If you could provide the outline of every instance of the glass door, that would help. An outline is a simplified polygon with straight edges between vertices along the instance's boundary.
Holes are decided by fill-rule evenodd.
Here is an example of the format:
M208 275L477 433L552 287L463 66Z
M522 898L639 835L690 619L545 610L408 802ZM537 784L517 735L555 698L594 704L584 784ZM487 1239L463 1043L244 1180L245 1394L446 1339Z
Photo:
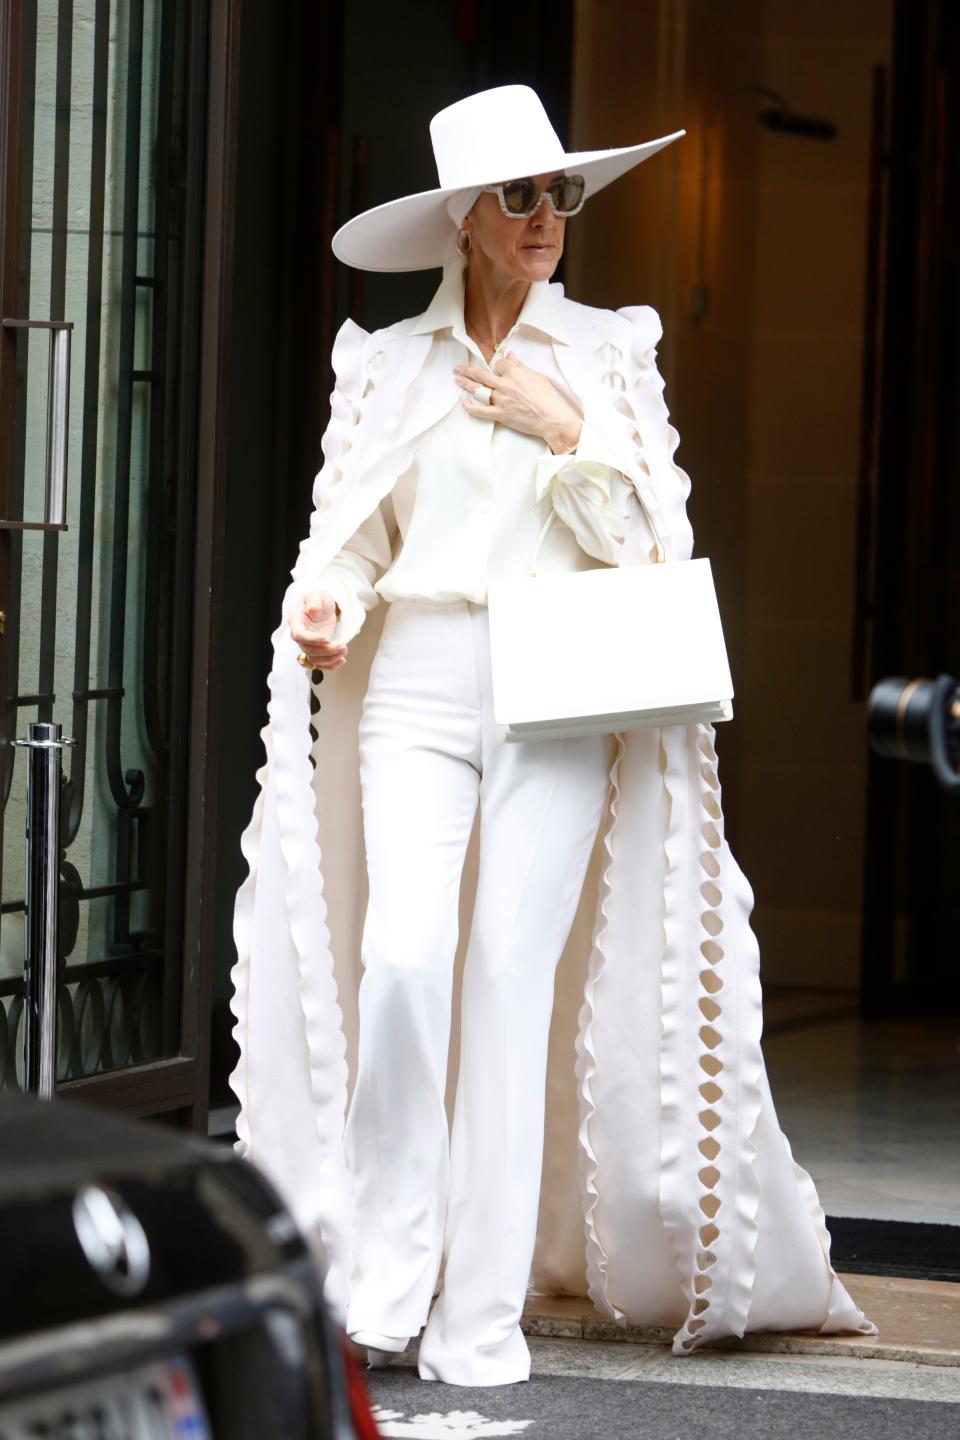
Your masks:
M11 746L33 720L58 722L75 744L64 752L61 819L57 1081L60 1088L109 1102L120 1075L170 1066L181 1054L186 1012L195 1001L182 967L186 747L192 566L193 468L184 464L184 357L195 353L199 327L184 298L192 260L189 205L190 7L170 0L29 0L4 5L8 44L2 64L7 145L3 158L2 295L4 325L0 337L0 675L4 697L2 900L0 908L0 1087L19 1088L24 957L26 753ZM45 519L49 414L48 363L51 321L72 326L65 437L66 509L63 527ZM151 1099L144 1088L140 1108L177 1108L177 1084Z

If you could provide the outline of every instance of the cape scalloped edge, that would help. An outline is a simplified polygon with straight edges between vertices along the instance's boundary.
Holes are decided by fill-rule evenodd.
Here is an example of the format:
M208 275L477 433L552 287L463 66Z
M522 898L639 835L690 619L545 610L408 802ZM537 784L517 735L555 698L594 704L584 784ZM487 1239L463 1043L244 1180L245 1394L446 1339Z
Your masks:
M754 894L724 840L713 726L703 725L660 730L661 771L671 807L663 841L664 889L660 1067L661 1103L660 1208L683 1283L688 1313L674 1340L674 1353L686 1355L721 1335L744 1334L754 1282L759 1195L753 1135L762 1105L760 950L749 924ZM297 967L315 1133L304 1138L296 1221L330 1260L325 1290L336 1312L344 1314L352 1256L350 1182L341 1143L348 1084L346 1049L327 924L315 807L303 800L312 793L309 676L296 662L296 647L284 622L274 632L267 725L261 733L266 753L253 815L240 845L249 871L238 893L234 922L233 1013L241 1058L228 1080L240 1103L237 1149L256 1162L250 1119L249 1018L257 885L264 862L263 835L272 805L280 842L283 896ZM629 1318L610 1300L608 1264L596 1223L598 1162L590 1141L596 1056L593 1040L593 999L605 965L606 908L619 803L618 769L625 743L620 735L611 774L613 790L602 885L601 921L592 950L577 1043L588 1294L597 1308L625 1326ZM648 307L627 307L617 313L633 323L633 365L655 389L666 442L660 459L672 474L672 552L684 559L692 551L692 532L684 510L691 481L672 460L680 435L669 424L649 326L660 318ZM782 1137L833 1281L830 1308L820 1329L877 1332L842 1287L829 1262L829 1234L812 1179L795 1161ZM333 359L338 376L369 336L349 324L340 331ZM315 486L311 541L326 487L336 482L334 435L328 431L323 448L328 463ZM334 397L338 430L355 420L356 392ZM696 1033L700 1074L687 1075L681 1061ZM696 905L701 927L692 954L685 917ZM701 1104L698 1128L681 1123L689 1099ZM301 548L299 569L310 553L309 540Z

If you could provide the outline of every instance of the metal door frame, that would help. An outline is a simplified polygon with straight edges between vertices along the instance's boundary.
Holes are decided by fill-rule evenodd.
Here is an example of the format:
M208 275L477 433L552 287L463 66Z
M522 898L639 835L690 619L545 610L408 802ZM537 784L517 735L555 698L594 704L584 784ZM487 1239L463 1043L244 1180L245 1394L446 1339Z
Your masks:
M193 538L192 586L179 590L173 624L189 635L190 666L171 678L179 699L174 713L189 714L189 730L173 739L187 783L172 802L178 813L170 828L165 905L169 935L180 933L182 946L179 1054L167 1059L60 1083L56 1094L143 1115L163 1115L175 1122L202 1132L206 1127L209 1081L211 954L211 901L213 896L216 753L212 743L220 697L220 673L216 662L221 622L220 579L222 570L226 408L229 368L240 0L209 0L208 5L186 5L186 151L182 158L184 233L184 254L182 342L177 370L178 474L195 482L178 485L179 523ZM21 220L24 46L27 29L25 0L0 0L0 314L17 317L19 240ZM16 331L0 329L0 507L9 495L14 438ZM11 531L0 530L0 611L9 612ZM6 695L6 647L0 642L0 695ZM0 777L8 757L0 751Z

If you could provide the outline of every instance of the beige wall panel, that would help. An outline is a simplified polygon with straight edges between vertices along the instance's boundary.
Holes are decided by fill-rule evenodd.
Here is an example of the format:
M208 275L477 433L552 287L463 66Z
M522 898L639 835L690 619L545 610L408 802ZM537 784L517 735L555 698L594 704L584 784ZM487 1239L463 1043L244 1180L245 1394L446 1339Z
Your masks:
M865 749L862 707L847 698L853 584L855 491L859 447L861 337L872 68L890 56L891 0L821 0L798 7L792 0L641 0L578 0L571 144L579 149L630 143L683 127L687 137L596 197L568 229L568 293L597 305L654 304L665 322L659 357L672 419L682 438L677 457L693 481L690 508L697 548L713 560L737 691L734 725L717 727L725 803L733 843L755 890L765 978L783 983L857 986ZM834 121L839 136L825 143L774 133L757 124L757 85L781 91L795 110ZM698 324L691 315L691 295L698 278L707 288L708 312Z
M863 777L859 754L863 733L859 706L836 707L834 698L843 693L848 674L849 640L846 629L825 623L812 623L801 613L791 620L757 617L746 627L742 661L754 680L739 706L739 720L749 742L744 752L750 763L796 763L804 766L847 767L852 775ZM828 833L833 821L825 814L824 827ZM790 664L783 664L784 653L789 653Z
M756 913L753 922L763 957L764 983L792 989L828 990L846 996L850 993L846 977L858 963L860 930L858 917L847 910L819 910L807 904L793 908L779 908L768 904Z
M752 491L750 508L745 585L751 593L764 593L769 601L763 613L750 618L754 624L791 623L801 620L810 624L836 627L848 646L851 629L851 605L840 597L841 580L849 574L849 559L853 544L855 517L854 495L849 488L825 481L816 471L810 477L782 483L770 481ZM826 584L820 583L824 576L836 577Z
M792 759L786 745L781 759L767 763L751 760L743 765L740 780L740 818L750 815L749 847L751 854L748 876L758 898L758 914L769 908L832 910L857 917L847 902L859 888L861 819L864 791L861 777L847 765L826 762L820 757L808 764ZM796 983L807 982L800 974Z
M815 476L821 482L854 486L859 452L860 339L841 339L825 330L800 334L768 330L756 332L751 366L750 447L751 487Z

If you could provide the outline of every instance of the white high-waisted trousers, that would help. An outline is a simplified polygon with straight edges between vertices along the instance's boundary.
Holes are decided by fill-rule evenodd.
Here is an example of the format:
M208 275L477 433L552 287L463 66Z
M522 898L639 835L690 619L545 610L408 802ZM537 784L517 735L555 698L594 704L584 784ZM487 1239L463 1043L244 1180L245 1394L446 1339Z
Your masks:
M419 1354L420 1377L464 1385L493 1385L528 1379L531 1357L519 1326L534 1250L542 1160L547 1045L556 966L569 933L607 797L613 736L507 743L497 740L492 711L487 609L471 602L392 601L372 667L358 734L369 895L362 945L358 1068L345 1136L356 1205L356 1265L346 1329L399 1339L417 1335L426 1321ZM478 800L480 808L479 875L461 996L461 1057L452 1129L449 1133L444 1105L461 874ZM445 1260L443 1288L431 1312L442 1256Z

